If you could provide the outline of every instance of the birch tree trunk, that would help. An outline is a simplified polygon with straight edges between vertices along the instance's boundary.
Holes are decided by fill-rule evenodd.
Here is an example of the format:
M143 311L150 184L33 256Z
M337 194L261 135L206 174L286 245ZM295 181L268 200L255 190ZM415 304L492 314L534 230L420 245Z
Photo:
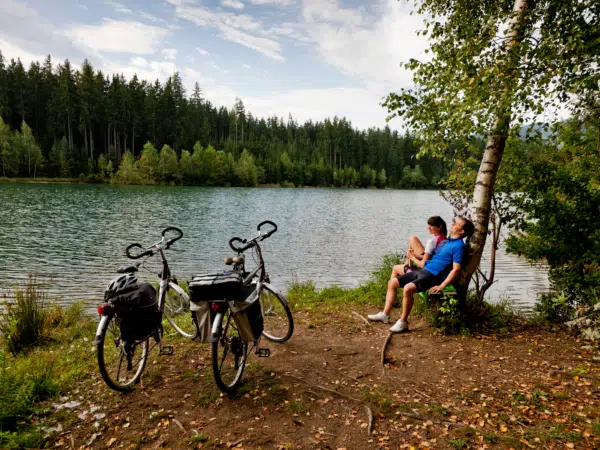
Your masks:
M469 260L465 269L465 287L469 284L471 278L479 265L486 241L490 219L492 198L494 191L494 187L498 171L504 152L510 126L511 110L509 103L504 110L500 111L488 136L486 146L477 177L474 189L471 211L471 217L475 226L475 231L469 242ZM513 16L509 28L510 32L509 37L506 41L506 51L508 55L508 65L515 67L518 60L518 52L510 52L511 48L519 41L520 35L519 23L527 7L527 0L515 0L513 8ZM506 86L505 90L506 94L510 93L511 86Z

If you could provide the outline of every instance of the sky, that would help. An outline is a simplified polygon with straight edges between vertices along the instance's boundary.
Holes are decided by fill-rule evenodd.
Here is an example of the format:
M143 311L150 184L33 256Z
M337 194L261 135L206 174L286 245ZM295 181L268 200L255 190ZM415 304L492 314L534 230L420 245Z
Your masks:
M76 68L87 58L95 68L108 73L123 73L128 79L136 72L141 79L163 81L178 71L189 94L197 81L205 97L216 106L232 107L236 97L241 97L248 111L259 117L291 115L300 122L346 116L356 128L385 127L387 111L380 104L388 93L411 85L410 73L399 65L411 58L423 58L427 42L414 33L423 26L418 16L410 16L411 2L399 0L123 0L119 2L99 0L0 0L0 49L6 59L19 58L27 67L34 59L41 62L49 53L56 64L68 58ZM396 119L389 124L393 128L401 129L401 123Z

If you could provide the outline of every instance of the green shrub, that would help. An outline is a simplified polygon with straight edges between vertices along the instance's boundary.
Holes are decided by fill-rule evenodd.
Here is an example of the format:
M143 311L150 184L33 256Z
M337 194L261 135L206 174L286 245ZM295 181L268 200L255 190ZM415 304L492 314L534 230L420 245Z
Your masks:
M6 302L7 312L0 324L0 333L6 347L11 354L15 355L40 343L45 339L45 322L46 312L44 308L47 300L47 294L44 287L36 282L35 277L30 276L27 283L23 289L15 286L15 302Z
M563 293L544 293L539 295L538 300L534 308L534 312L537 317L535 318L555 323L563 323L573 318L575 314L575 302L573 298L570 298Z

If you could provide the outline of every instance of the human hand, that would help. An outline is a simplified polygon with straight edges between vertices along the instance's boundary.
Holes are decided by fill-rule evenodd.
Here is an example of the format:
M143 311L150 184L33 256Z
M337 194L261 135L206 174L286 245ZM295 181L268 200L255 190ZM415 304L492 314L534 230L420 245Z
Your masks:
M429 293L436 293L440 292L443 288L442 287L438 285L439 286L435 286L431 288L430 287Z

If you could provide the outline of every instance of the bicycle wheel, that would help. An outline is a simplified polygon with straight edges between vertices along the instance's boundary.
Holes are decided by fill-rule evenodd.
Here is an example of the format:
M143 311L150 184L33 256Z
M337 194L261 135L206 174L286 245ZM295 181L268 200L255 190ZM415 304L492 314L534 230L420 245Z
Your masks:
M212 364L215 381L219 388L224 392L234 392L241 379L245 365L248 352L248 343L242 340L239 332L229 309L222 315L220 334L219 339L212 343ZM218 315L215 320L219 319Z
M146 364L149 348L149 340L147 339L130 343L123 341L120 336L119 321L114 315L109 318L109 323L100 336L97 346L97 357L100 373L108 386L117 391L127 391L140 379ZM128 364L127 351L131 352L131 365Z
M281 295L268 286L263 286L260 296L260 299L264 322L264 329L262 335L269 340L274 342L281 343L285 342L292 336L294 327L293 318L286 299Z
M194 339L198 333L197 327L192 313L190 310L190 303L189 296L184 292L182 288L173 282L169 282L168 288L165 297L165 303L163 313L170 324L180 335L187 338Z

